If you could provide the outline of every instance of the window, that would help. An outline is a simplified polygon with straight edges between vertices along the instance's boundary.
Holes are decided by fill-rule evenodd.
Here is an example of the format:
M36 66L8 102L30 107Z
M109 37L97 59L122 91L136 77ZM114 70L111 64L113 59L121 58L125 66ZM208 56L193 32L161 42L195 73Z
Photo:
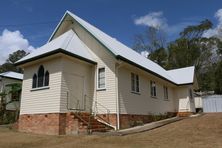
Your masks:
M44 81L44 67L41 65L38 71L38 87L43 87Z
M105 68L99 68L98 71L98 89L105 89Z
M45 76L44 86L48 86L49 84L49 73L50 72L46 71Z
M164 86L163 85L164 91L164 100L168 100L168 87Z
M34 74L32 84L32 88L36 88L37 86L37 76L38 75Z
M49 73L47 70L45 73L44 67L41 65L38 70L38 71L37 75L36 72L33 76L32 81L32 88L37 88L45 86L49 86Z
M133 92L137 92L137 94L140 90L139 87L139 76L137 74L131 73L131 91Z
M152 97L156 97L156 83L154 81L150 81L150 85L151 95Z

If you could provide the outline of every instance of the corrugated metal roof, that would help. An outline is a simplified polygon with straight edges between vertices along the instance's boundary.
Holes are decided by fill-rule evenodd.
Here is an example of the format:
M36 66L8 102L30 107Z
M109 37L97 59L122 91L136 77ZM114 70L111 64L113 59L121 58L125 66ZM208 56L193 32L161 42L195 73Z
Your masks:
M0 74L0 77L5 77L15 79L23 80L23 74L15 72L9 71L10 72L5 72Z
M189 67L188 67L177 69L169 70L167 71L168 75L169 75L173 78L174 82L178 84L182 84L193 83L194 79L194 77L195 67L193 66Z
M176 69L171 72L172 71L167 71L160 66L154 62L144 57L132 49L123 44L117 40L108 35L92 25L80 18L72 13L68 11L65 13L67 13L71 16L93 35L107 47L114 55L123 57L132 62L143 67L144 68L153 72L177 84L182 84L193 83L193 79L194 71L194 67L192 68L186 68L186 70L189 69L190 74L186 74L188 73L182 69ZM183 75L182 72L186 72Z
M15 63L19 63L33 58L41 55L46 54L58 49L61 49L65 51L76 55L89 60L95 62L93 56L90 54L89 49L78 37L75 32L71 29L70 30L61 35L57 38L39 48L34 51L18 61L18 62Z
M68 11L67 11L60 22L50 38L48 43L22 59L18 61L18 63L35 57L46 53L54 50L60 48L67 51L92 61L96 62L93 57L90 53L89 51L90 49L81 41L75 33L74 31L70 30L65 33L54 39L53 38L54 35L60 26L60 24L64 22L63 21L66 15L70 16L75 20L84 28L90 33L117 57L121 57L134 64L159 76L162 78L179 85L182 84L186 84L193 83L194 71L194 67L190 67L185 69L177 69L169 71L167 71L163 68L154 62L142 56L138 53L105 33L100 30L82 19L72 13ZM187 71L185 71L189 69L189 75ZM185 72L185 74L182 73Z

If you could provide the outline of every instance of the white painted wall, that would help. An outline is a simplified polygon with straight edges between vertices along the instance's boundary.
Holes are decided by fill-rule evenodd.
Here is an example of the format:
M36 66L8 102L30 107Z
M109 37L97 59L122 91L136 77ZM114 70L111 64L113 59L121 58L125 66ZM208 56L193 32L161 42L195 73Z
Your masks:
M62 75L61 66L61 58L57 58L53 59L49 59L44 61L40 61L38 62L33 65L31 65L24 67L24 77L22 91L21 107L20 114L29 114L50 113L56 113L60 112L60 104L61 84L61 79ZM43 65L45 69L49 71L50 76L49 85L49 89L40 90L32 91L32 78L34 74L38 72L39 65Z
M118 80L119 80L118 87L119 85L120 114L137 114L141 115L154 114L163 114L167 112L176 112L175 100L173 96L173 88L166 82L164 83L157 78L139 70L127 67L120 67L118 75L119 75ZM131 92L131 72L135 73L139 75L140 85L140 92L141 93L137 94ZM155 98L151 97L150 90L150 80L155 81L157 86L156 90L157 92L157 97ZM169 86L168 87L168 101L164 100L164 94L163 85Z
M178 112L195 112L195 107L194 98L190 98L189 93L189 92L190 87L192 90L192 86L190 85L188 86L181 86L176 88L175 91L175 97L179 99L179 107Z
M61 93L60 108L60 112L66 112L71 111L67 109L75 109L78 103L78 99L80 104L77 109L82 109L85 111L90 111L92 104L94 85L94 70L95 65L89 64L85 62L76 59L64 57L62 59L62 80ZM68 101L69 103L67 104L67 96L70 100ZM66 106L69 105L69 108ZM68 96L67 95L68 92Z

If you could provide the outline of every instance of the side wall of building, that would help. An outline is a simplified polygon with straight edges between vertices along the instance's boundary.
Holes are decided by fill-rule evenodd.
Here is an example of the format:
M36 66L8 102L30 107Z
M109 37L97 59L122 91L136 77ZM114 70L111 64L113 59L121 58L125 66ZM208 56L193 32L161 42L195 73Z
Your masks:
M131 114L140 115L163 114L169 112L176 112L175 100L173 95L174 91L173 87L166 82L162 81L161 80L134 68L129 68L123 67L119 69L119 85L118 83L119 89L120 113L121 114ZM136 73L139 77L139 84L140 92L138 93L133 93L131 90L131 73ZM156 92L157 96L152 98L151 93L150 82L151 80L156 82ZM164 99L164 86L167 86L168 90L168 100Z

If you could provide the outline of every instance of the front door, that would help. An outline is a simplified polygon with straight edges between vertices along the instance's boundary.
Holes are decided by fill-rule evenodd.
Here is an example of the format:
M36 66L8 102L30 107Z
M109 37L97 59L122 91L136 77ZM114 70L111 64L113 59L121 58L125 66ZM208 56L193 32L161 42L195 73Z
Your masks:
M84 77L82 76L71 74L68 79L69 82L66 82L70 85L68 85L69 93L68 95L69 99L68 103L69 109L78 110L84 110L84 102L85 104L84 99Z

